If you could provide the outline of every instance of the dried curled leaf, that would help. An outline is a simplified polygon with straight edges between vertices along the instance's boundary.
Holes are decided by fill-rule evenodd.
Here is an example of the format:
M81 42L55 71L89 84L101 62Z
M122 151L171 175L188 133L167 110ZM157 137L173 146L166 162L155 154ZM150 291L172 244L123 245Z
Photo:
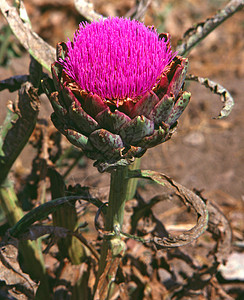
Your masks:
M220 95L221 99L221 100L224 104L223 108L222 109L217 117L214 118L219 119L221 119L228 116L231 112L233 108L234 104L234 100L230 93L228 92L229 91L219 84L212 81L210 79L197 76L188 74L190 75L187 75L186 80L190 80L198 82L211 90L211 92L216 93L214 94Z
M198 196L193 192L189 190L183 186L177 183L165 174L160 173L148 170L136 170L129 173L130 178L142 178L149 179L153 181L158 184L162 185L174 190L175 194L183 201L185 205L193 207L196 212L198 216L197 224L190 230L186 231L178 236L174 236L162 237L161 236L155 237L148 242L152 242L162 247L170 248L175 247L179 247L191 243L207 230L208 222L208 213L205 202Z
M0 138L0 156L1 154L0 165L1 172L0 175L0 182L2 182L6 177L11 167L15 160L26 144L28 140L34 129L39 111L40 105L39 99L37 91L30 82L25 82L19 91L19 96L16 105L12 105L11 109L8 114L3 126L0 130L1 135Z

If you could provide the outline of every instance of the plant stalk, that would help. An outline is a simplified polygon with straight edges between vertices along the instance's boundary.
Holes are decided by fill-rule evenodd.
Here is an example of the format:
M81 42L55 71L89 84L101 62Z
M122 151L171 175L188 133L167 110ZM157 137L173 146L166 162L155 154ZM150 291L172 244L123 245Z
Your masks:
M102 300L101 294L104 294L104 290L106 290L105 294L111 293L111 285L116 274L119 262L125 250L125 245L120 235L120 230L122 229L123 223L125 205L126 201L132 199L135 193L137 184L137 179L129 179L128 174L129 171L138 168L140 162L139 158L133 165L129 166L117 167L117 169L111 172L110 188L109 201L105 218L105 231L110 232L112 235L105 235L101 251L101 255L95 290L99 295ZM105 268L109 262L113 267ZM108 282L104 282L104 278L109 278ZM113 263L115 262L116 266Z
M136 190L138 182L138 178L132 178L134 179L130 179L128 183L127 195L127 199L126 201L133 199L133 198L135 195ZM140 169L141 158L136 158L133 164L129 165L128 168L131 171L135 170Z

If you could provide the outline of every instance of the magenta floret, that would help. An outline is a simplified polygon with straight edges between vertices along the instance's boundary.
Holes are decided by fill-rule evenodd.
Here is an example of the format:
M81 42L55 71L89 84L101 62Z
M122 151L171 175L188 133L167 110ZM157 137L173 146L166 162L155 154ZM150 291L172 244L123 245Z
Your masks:
M74 36L73 42L67 41L68 50L68 54L65 61L60 61L64 68L65 72L76 81L83 90L96 94L103 99L124 99L129 98L134 99L144 95L146 92L151 90L157 83L161 74L172 60L173 56L169 43L160 38L155 29L150 28L137 21L117 17L90 23L81 23Z

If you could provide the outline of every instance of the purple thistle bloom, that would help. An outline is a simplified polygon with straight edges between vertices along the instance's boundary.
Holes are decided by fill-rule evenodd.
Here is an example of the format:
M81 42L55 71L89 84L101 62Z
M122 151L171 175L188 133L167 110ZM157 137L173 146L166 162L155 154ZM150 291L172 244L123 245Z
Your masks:
M88 157L97 160L98 166L102 163L117 163L122 159L123 163L127 163L134 157L141 157L148 149L166 141L170 138L177 124L178 119L186 107L190 99L190 93L182 91L188 64L188 59L172 54L169 34L165 33L158 35L155 29L148 27L137 21L121 18L108 18L91 24L83 23L75 33L73 41L62 42L57 45L57 60L51 66L53 78L53 83L49 80L43 81L43 86L53 107L52 121L58 130L65 135L70 142L83 150Z
M104 100L138 99L153 88L158 82L162 73L171 61L173 57L170 45L166 40L160 39L155 29L147 27L138 21L115 17L91 23L81 23L74 36L73 43L69 40L66 44L68 50L68 54L65 61L60 60L65 72L79 85L81 89L89 93L96 94Z

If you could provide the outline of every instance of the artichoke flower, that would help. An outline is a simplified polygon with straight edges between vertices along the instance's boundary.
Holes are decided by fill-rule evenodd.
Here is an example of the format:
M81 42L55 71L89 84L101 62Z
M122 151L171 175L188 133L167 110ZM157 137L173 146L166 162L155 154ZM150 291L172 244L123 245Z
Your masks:
M73 144L82 149L89 158L97 160L97 164L101 163L118 164L122 161L131 161L135 157L141 157L148 149L166 141L170 138L177 124L177 120L184 110L190 99L190 93L182 90L189 60L172 53L169 34L158 34L153 27L147 27L138 21L115 17L90 23L81 23L72 41L63 42L57 45L57 60L51 65L53 80L47 80L43 82L44 90L48 96L54 110L51 118L56 128Z

